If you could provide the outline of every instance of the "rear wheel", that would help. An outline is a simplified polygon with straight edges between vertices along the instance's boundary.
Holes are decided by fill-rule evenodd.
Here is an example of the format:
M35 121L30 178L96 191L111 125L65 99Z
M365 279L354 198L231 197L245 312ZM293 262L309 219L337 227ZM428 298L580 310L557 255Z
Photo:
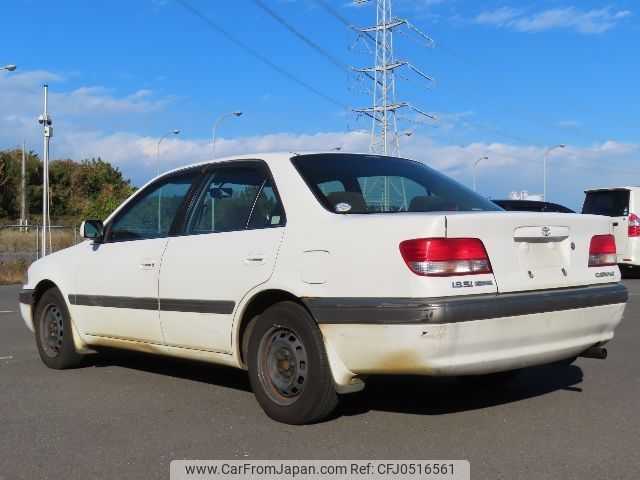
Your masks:
M281 302L267 309L258 319L249 339L248 366L250 382L255 395L262 408L272 419L289 424L304 424L318 422L325 418L336 408L338 401L320 329L307 311L301 306L293 302Z
M39 354L43 362L49 367L55 369L66 369L75 367L79 365L83 357L76 352L72 334L70 316L61 292L56 288L51 288L40 297L34 311L36 342Z

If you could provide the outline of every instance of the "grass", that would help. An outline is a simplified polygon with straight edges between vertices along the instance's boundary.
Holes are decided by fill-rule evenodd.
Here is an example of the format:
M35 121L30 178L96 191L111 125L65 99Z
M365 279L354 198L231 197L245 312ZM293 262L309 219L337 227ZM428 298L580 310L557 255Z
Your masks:
M22 232L17 229L4 228L0 228L0 255L6 253L29 252L35 252L39 244L36 230L32 229L26 232ZM13 284L22 282L27 269L31 263L31 259L0 259L0 285ZM74 237L72 229L51 229L51 243L52 251L57 251L70 246L74 245ZM78 235L77 240L82 240Z
M22 260L17 260L12 259L8 260L0 260L0 285L22 284L25 274L28 267L29 262Z

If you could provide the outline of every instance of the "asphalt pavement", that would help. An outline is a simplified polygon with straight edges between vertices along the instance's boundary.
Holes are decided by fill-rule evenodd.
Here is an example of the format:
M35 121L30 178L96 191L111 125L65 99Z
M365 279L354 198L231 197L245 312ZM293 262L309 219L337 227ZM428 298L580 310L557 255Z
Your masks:
M169 478L169 462L174 459L468 459L471 464L472 479L640 479L640 279L625 280L630 295L625 317L608 347L608 360L579 359L572 365L529 368L508 387L489 389L468 386L453 379L413 377L383 377L371 379L363 392L346 397L336 417L318 425L294 427L276 423L265 416L252 395L245 371L141 354L110 352L91 356L83 368L65 371L50 370L39 360L34 339L19 317L17 300L18 286L0 287L0 479Z

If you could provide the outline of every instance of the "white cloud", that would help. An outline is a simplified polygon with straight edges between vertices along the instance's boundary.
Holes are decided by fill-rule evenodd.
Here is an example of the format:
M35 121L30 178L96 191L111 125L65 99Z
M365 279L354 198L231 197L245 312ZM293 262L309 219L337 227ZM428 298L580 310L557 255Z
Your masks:
M585 11L574 7L568 7L548 9L527 15L522 10L506 7L502 7L496 10L482 12L472 21L477 24L490 25L501 27L508 27L521 32L538 32L553 29L563 29L575 31L584 34L600 34L609 30L618 24L621 20L633 14L628 10L615 11L610 7Z
M113 91L101 86L86 86L73 89L64 88L64 83L69 80L68 75L54 72L40 71L28 71L0 75L0 126L14 133L18 138L27 137L38 127L37 120L43 109L43 84L50 84L49 95L50 112L55 112L54 126L60 121L78 121L90 118L91 123L104 122L108 116L150 113L162 110L173 98L157 99L153 91L146 89L140 89L126 95L119 95Z
M521 146L499 143L477 142L465 145L451 145L442 143L417 131L412 137L402 139L401 148L402 156L422 161L466 184L471 185L473 161L484 156L490 157L477 169L479 193L496 198L507 196L510 191L542 192L542 161L545 149L541 147ZM585 188L615 185L626 181L632 169L634 151L614 141L584 147L571 146L554 152L548 163L548 190L552 195L550 199L578 209ZM103 136L98 132L63 132L52 145L55 158L68 157L77 159L100 156L117 166L139 185L156 175L157 138L123 132ZM326 151L340 146L342 152L368 152L368 135L358 132L320 132L315 134L280 133L236 138L219 138L216 147L218 157L279 151L291 152ZM183 139L171 136L163 140L160 157L162 172L179 166L212 159L210 139Z
M558 127L565 128L572 128L576 127L580 125L580 122L576 120L560 120L562 121L558 121L555 123Z
M51 143L51 158L71 158L77 160L99 156L118 167L139 186L156 174L158 138L138 134L133 127L130 131L110 131L105 125L120 125L117 115L145 119L144 115L162 108L167 102L148 90L138 90L122 97L102 87L82 87L66 91L57 84L52 97L55 133ZM429 136L435 130L422 127L410 137L401 138L401 151L403 156L423 161L470 186L473 161L485 155L491 157L478 168L479 193L503 198L512 190L541 191L541 163L545 150L538 147L524 147L502 143L478 142L466 145L447 145ZM582 148L570 146L554 153L548 165L550 172L548 190L558 193L552 198L577 208L583 188L626 183L630 174L633 157L638 157L639 146L629 147L613 141ZM42 82L65 82L66 76L49 72L27 72L20 75L0 75L0 148L10 148L26 137L29 148L41 153L42 131L36 120L42 109ZM338 147L344 152L367 152L369 137L361 132L324 132L301 134L285 132L236 138L218 137L217 156L277 151L326 151ZM211 139L194 139L172 136L163 140L160 158L162 171L182 165L208 160L211 156ZM439 132L459 123L474 112L463 112L453 115L438 115L440 122Z
M491 25L502 26L511 21L522 14L522 10L506 7L502 7L496 10L483 12L478 15L473 23L482 24L487 24Z

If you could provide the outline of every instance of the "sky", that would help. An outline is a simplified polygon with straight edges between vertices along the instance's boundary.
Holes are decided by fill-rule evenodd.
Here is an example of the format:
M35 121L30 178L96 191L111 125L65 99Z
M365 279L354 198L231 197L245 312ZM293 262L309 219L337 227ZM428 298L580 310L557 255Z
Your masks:
M169 135L160 146L161 171L212 158L212 123L226 113L242 110L243 116L226 118L217 128L216 157L275 151L316 151L337 148L351 152L368 152L370 122L354 113L352 109L372 107L371 86L348 71L373 65L367 44L347 24L362 28L375 24L375 2L361 4L348 0L152 0L93 2L77 0L3 0L1 11L3 40L0 44L0 65L17 64L15 72L0 71L0 149L10 149L25 139L29 148L42 156L42 129L36 120L43 111L43 84L49 84L49 112L53 119L51 159L100 157L116 165L137 186L156 176L158 139L171 130L180 129L179 135ZM394 54L434 80L430 82L406 67L397 71L395 101L406 102L433 116L432 120L406 108L398 111L398 132L412 132L400 138L401 156L424 162L471 187L475 160L487 156L475 169L478 193L491 198L505 198L513 191L542 192L544 151L561 143L567 147L550 151L547 158L547 199L579 210L586 188L639 184L636 166L640 159L640 62L640 2L629 0L541 0L534 2L507 0L393 0L393 14L434 40L430 42L405 26L394 29Z

